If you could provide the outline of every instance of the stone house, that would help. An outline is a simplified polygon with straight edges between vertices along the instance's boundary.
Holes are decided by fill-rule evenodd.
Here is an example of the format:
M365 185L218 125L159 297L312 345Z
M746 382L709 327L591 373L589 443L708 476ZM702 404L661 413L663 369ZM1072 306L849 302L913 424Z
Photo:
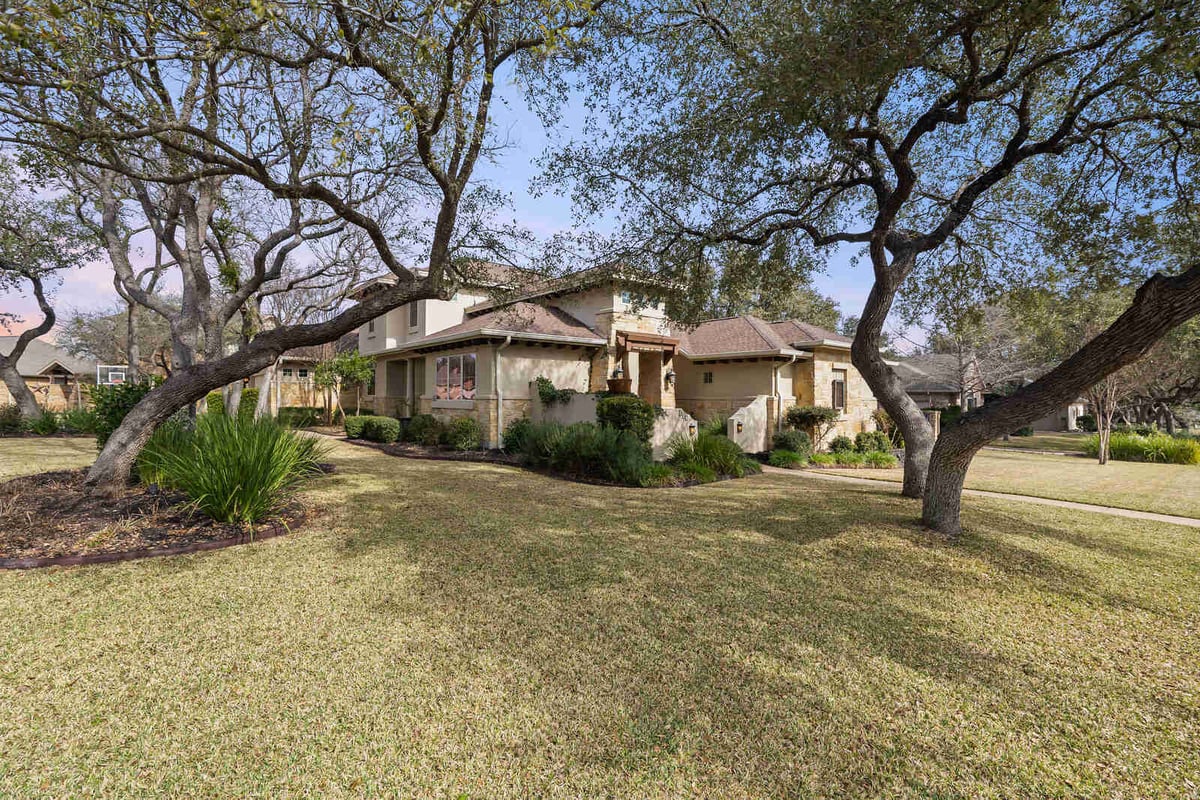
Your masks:
M65 350L41 339L35 339L29 343L24 353L17 363L17 369L41 407L48 411L62 411L67 409L84 407L88 402L85 385L94 385L96 381L97 363L93 360L73 356ZM16 344L18 336L0 336L0 353L11 353ZM6 386L0 381L0 406L12 403L13 399Z
M402 416L428 412L445 420L466 415L477 419L489 446L497 446L507 423L533 412L536 377L549 378L557 388L591 392L624 387L663 409L681 409L699 420L739 413L757 415L752 435L738 442L749 451L767 450L771 433L782 426L782 415L790 405L833 405L844 409L835 433L851 434L874 428L875 399L849 359L850 339L799 321L768 322L748 316L711 320L689 329L670 322L662 305L644 301L638 294L640 286L606 270L591 270L560 279L523 282L524 273L497 268L448 300L423 300L391 311L359 329L359 351L376 357L375 413Z

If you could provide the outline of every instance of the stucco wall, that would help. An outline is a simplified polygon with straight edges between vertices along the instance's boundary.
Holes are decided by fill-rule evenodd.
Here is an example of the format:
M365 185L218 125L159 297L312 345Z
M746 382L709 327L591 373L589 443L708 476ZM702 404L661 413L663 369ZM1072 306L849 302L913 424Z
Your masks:
M505 398L530 399L530 382L541 376L548 377L558 389L572 389L582 392L587 391L591 351L577 348L549 348L514 344L500 351L500 386Z
M769 449L773 430L769 416L768 399L767 395L760 395L744 406L736 410L730 417L727 423L727 436L747 453L759 453Z

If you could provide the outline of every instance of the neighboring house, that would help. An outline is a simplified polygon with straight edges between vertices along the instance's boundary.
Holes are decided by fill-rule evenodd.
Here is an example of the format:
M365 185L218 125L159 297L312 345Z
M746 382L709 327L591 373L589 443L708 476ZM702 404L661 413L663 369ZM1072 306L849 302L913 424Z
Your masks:
M299 406L325 408L333 404L331 395L315 385L314 377L316 365L337 353L355 349L358 343L358 332L352 332L333 343L295 348L284 352L277 363L275 377L270 382L268 405L269 413L274 414L282 407L295 407ZM262 370L246 379L244 388L253 388L261 392L266 382L267 370ZM348 402L352 409L354 401L355 389L347 388L342 392L341 401L344 408ZM371 391L364 391L364 395L369 395Z
M920 409L941 409L951 406L958 406L966 410L972 410L983 404L984 387L982 377L977 363L973 357L962 364L956 354L929 354L906 357L892 367L904 383L906 391Z
M1088 402L1081 398L1065 405L1056 411L1034 422L1031 426L1034 430L1043 431L1079 431L1078 418L1088 413Z
M404 416L427 412L445 418L468 416L478 419L487 443L497 445L504 427L515 418L532 414L532 381L543 375L559 388L590 392L608 389L610 379L627 379L631 391L663 409L681 408L700 420L754 406L764 415L764 433L751 446L763 450L771 432L781 425L781 412L791 405L835 405L845 410L836 432L848 434L874 429L872 415L877 403L850 361L849 339L798 321L768 323L748 315L708 321L688 330L671 324L662 306L637 300L638 286L606 270L591 270L562 279L537 281L520 289L522 274L498 268L476 284L465 287L449 301L423 300L391 311L359 329L359 351L376 357L375 413ZM385 279L367 284L360 292L369 293Z
M88 400L82 385L95 383L97 366L95 361L74 356L65 350L40 339L35 339L29 343L24 353L17 363L18 370L41 407L46 410L57 411L85 406ZM18 336L0 336L0 353L6 354L12 352ZM6 386L0 381L0 404L12 403L13 399Z

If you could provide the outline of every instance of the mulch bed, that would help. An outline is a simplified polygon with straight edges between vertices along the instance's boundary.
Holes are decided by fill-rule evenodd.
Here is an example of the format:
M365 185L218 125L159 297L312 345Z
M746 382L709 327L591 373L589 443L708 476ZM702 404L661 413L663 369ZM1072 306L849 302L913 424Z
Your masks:
M249 528L229 523L220 523L193 509L184 495L139 485L130 486L115 498L94 496L84 491L85 470L64 470L19 477L0 484L0 568L21 569L41 566L98 563L209 550L279 536L294 530L307 516L306 509L294 501L267 520Z

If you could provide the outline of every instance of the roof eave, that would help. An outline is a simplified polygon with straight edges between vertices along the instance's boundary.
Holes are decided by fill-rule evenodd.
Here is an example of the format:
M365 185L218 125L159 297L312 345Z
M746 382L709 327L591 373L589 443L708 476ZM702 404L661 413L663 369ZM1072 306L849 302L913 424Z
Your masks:
M602 338L568 336L487 328L465 331L445 336L428 337L396 347L369 354L377 356L396 354L459 341L483 337L503 339L511 336L513 339L597 347L603 347L608 343Z

